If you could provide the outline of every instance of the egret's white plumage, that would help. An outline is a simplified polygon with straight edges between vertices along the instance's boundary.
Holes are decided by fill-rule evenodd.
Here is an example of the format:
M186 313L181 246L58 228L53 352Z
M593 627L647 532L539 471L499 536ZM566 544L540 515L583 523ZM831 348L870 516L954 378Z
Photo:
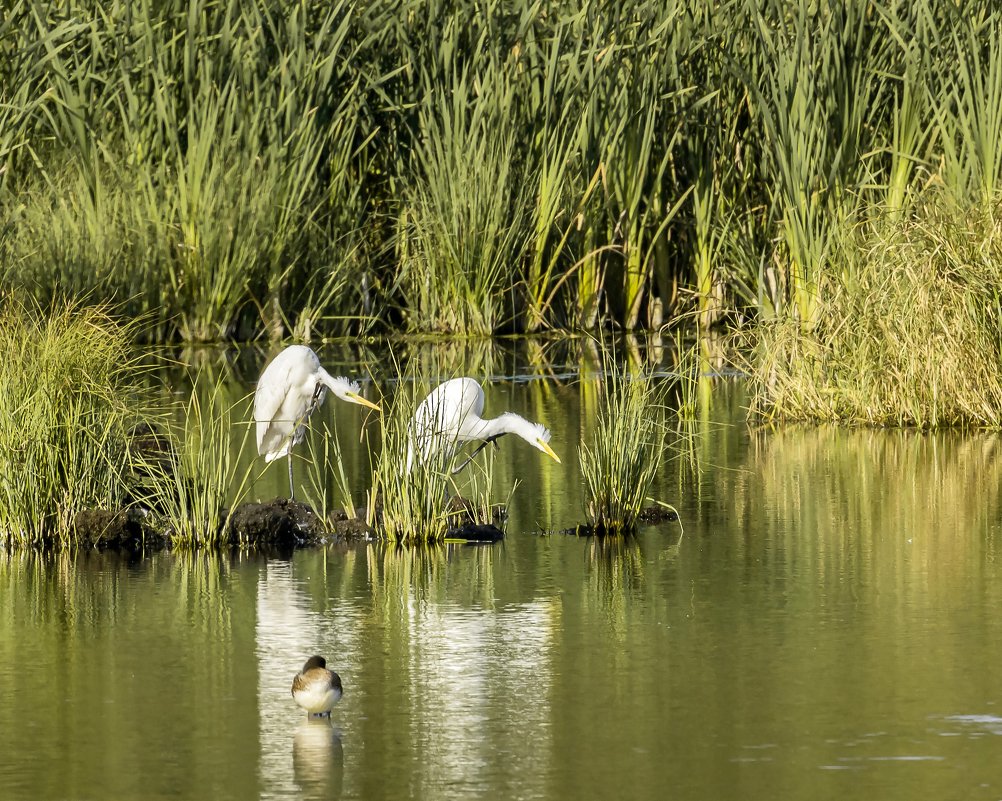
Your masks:
M307 711L308 715L329 715L334 705L339 702L343 694L343 688L339 675L326 667L326 660L320 656L313 656L305 664L303 668L294 678L292 686L292 695L296 703Z
M328 390L340 399L365 406L379 411L380 407L360 396L358 383L342 377L332 377L321 365L318 357L309 347L294 344L286 348L268 364L258 381L254 403L258 452L268 463L283 456L289 456L290 494L293 495L291 449L304 438L308 418L323 401Z
M549 445L550 433L543 425L532 422L512 412L506 412L494 418L483 418L484 392L479 383L472 378L462 377L444 382L430 392L417 408L412 423L412 446L408 449L407 468L411 468L415 448L424 460L442 452L451 457L465 442L480 441L485 444L505 434L514 434L560 463L560 459Z

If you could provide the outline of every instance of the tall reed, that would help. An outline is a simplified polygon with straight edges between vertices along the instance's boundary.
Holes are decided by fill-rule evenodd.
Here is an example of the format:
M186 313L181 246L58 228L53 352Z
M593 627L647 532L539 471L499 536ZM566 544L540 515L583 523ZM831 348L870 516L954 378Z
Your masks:
M426 75L428 99L418 115L425 137L415 145L417 177L401 221L400 234L401 283L412 329L490 334L506 320L500 300L515 286L515 269L528 249L524 218L527 205L526 182L517 159L517 132L504 124L504 104L512 102L510 87L501 67L486 67L480 78L484 86L475 86L475 76L466 71L454 76L446 86L435 86Z
M269 0L174 0L168 3L12 0L0 22L0 277L20 296L47 306L70 294L155 320L146 337L194 341L400 329L477 334L614 324L654 329L695 309L704 326L793 315L808 327L816 322L822 290L845 265L833 251L840 231L886 212L903 219L928 188L944 184L962 201L990 205L1002 176L998 150L1002 12L988 0L879 3L874 0L732 0L573 6L520 0L484 5L471 0L273 3Z

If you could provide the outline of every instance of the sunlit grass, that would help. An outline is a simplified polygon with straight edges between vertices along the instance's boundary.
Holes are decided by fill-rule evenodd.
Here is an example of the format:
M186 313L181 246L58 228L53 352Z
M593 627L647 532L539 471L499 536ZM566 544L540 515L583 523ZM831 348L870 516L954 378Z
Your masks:
M599 533L626 533L634 529L664 457L668 441L666 386L642 369L631 368L629 363L617 363L614 353L603 350L602 393L591 435L578 447L579 463L585 486L585 512L589 524Z
M140 450L133 453L134 468L149 477L143 493L143 504L148 508L154 527L165 534L172 545L186 548L223 545L229 542L228 524L233 510L248 493L252 461L240 468L239 453L235 453L231 443L234 426L242 427L243 433L239 440L239 449L243 450L249 441L251 428L246 422L234 418L233 409L223 404L218 384L207 398L201 399L196 388L183 410L183 421L174 427L166 448L155 454Z
M132 333L112 320L100 307L63 306L46 315L0 299L0 421L0 539L19 545L72 544L75 514L86 509L118 510L124 497L122 470L127 429L140 414L133 384L137 366L127 350Z
M760 329L751 368L756 393L752 410L766 418L928 427L963 425L998 427L1002 424L1002 231L998 204L957 206L945 193L928 197L909 217L885 216L858 231L844 231L839 250L846 264L843 271L825 281L823 302L817 324L810 332L786 320Z
M497 511L503 518L515 487L500 501L494 500L494 455L481 453L467 463L471 448L454 452L448 447L434 449L422 457L414 442L413 416L416 408L436 381L430 381L422 375L398 383L396 392L383 416L382 436L378 451L372 455L372 481L367 500L367 522L385 539L395 542L438 542L443 540L451 528L469 523L494 524Z
M307 447L309 455L307 474L308 486L305 490L306 500L317 514L324 520L329 520L331 515L340 510L349 518L357 517L356 498L347 474L341 443L336 426L332 429L325 422L320 428L316 436L307 436Z
M383 416L382 438L378 454L373 456L372 484L368 501L368 523L390 541L415 542L433 542L442 540L448 528L448 490L450 483L451 457L443 450L427 459L411 458L411 424L414 412L423 395L419 390L420 384L416 381L398 384L397 392Z

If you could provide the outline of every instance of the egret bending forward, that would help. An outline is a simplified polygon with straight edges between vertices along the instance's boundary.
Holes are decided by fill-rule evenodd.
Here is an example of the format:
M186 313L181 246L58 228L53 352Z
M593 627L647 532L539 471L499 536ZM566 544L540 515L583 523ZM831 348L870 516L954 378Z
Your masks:
M329 716L334 705L339 702L343 694L342 683L337 673L326 668L326 659L321 656L313 656L305 664L302 670L294 678L292 686L292 695L296 703L308 712L308 716Z
M512 412L506 412L494 418L481 418L484 407L484 393L479 383L470 377L451 379L439 385L422 401L415 413L412 426L412 446L408 448L407 469L412 467L414 444L423 461L444 451L450 458L463 443L477 441L483 442L453 473L463 469L481 449L505 434L514 434L560 463L560 459L549 445L550 433L543 425L532 422Z
M268 463L283 456L288 456L290 498L294 496L292 456L291 449L304 438L308 418L322 404L328 390L341 399L380 411L380 407L359 395L359 384L342 377L332 377L321 365L318 357L309 347L294 344L286 348L274 358L261 375L257 385L254 404L258 452Z

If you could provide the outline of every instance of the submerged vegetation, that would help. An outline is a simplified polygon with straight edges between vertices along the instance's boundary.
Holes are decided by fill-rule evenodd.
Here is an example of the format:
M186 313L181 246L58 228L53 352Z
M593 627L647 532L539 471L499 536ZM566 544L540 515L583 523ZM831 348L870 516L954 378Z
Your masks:
M653 329L692 310L703 328L718 322L793 320L805 330L822 320L850 281L882 284L892 265L851 232L874 221L915 222L931 187L979 214L989 214L1001 188L1002 9L988 0L823 0L689 0L668 4L639 0L610 4L341 1L173 0L155 3L13 0L0 23L0 276L18 295L47 307L67 294L153 320L145 335L160 340L199 341L395 330L479 333L585 327L604 321Z

